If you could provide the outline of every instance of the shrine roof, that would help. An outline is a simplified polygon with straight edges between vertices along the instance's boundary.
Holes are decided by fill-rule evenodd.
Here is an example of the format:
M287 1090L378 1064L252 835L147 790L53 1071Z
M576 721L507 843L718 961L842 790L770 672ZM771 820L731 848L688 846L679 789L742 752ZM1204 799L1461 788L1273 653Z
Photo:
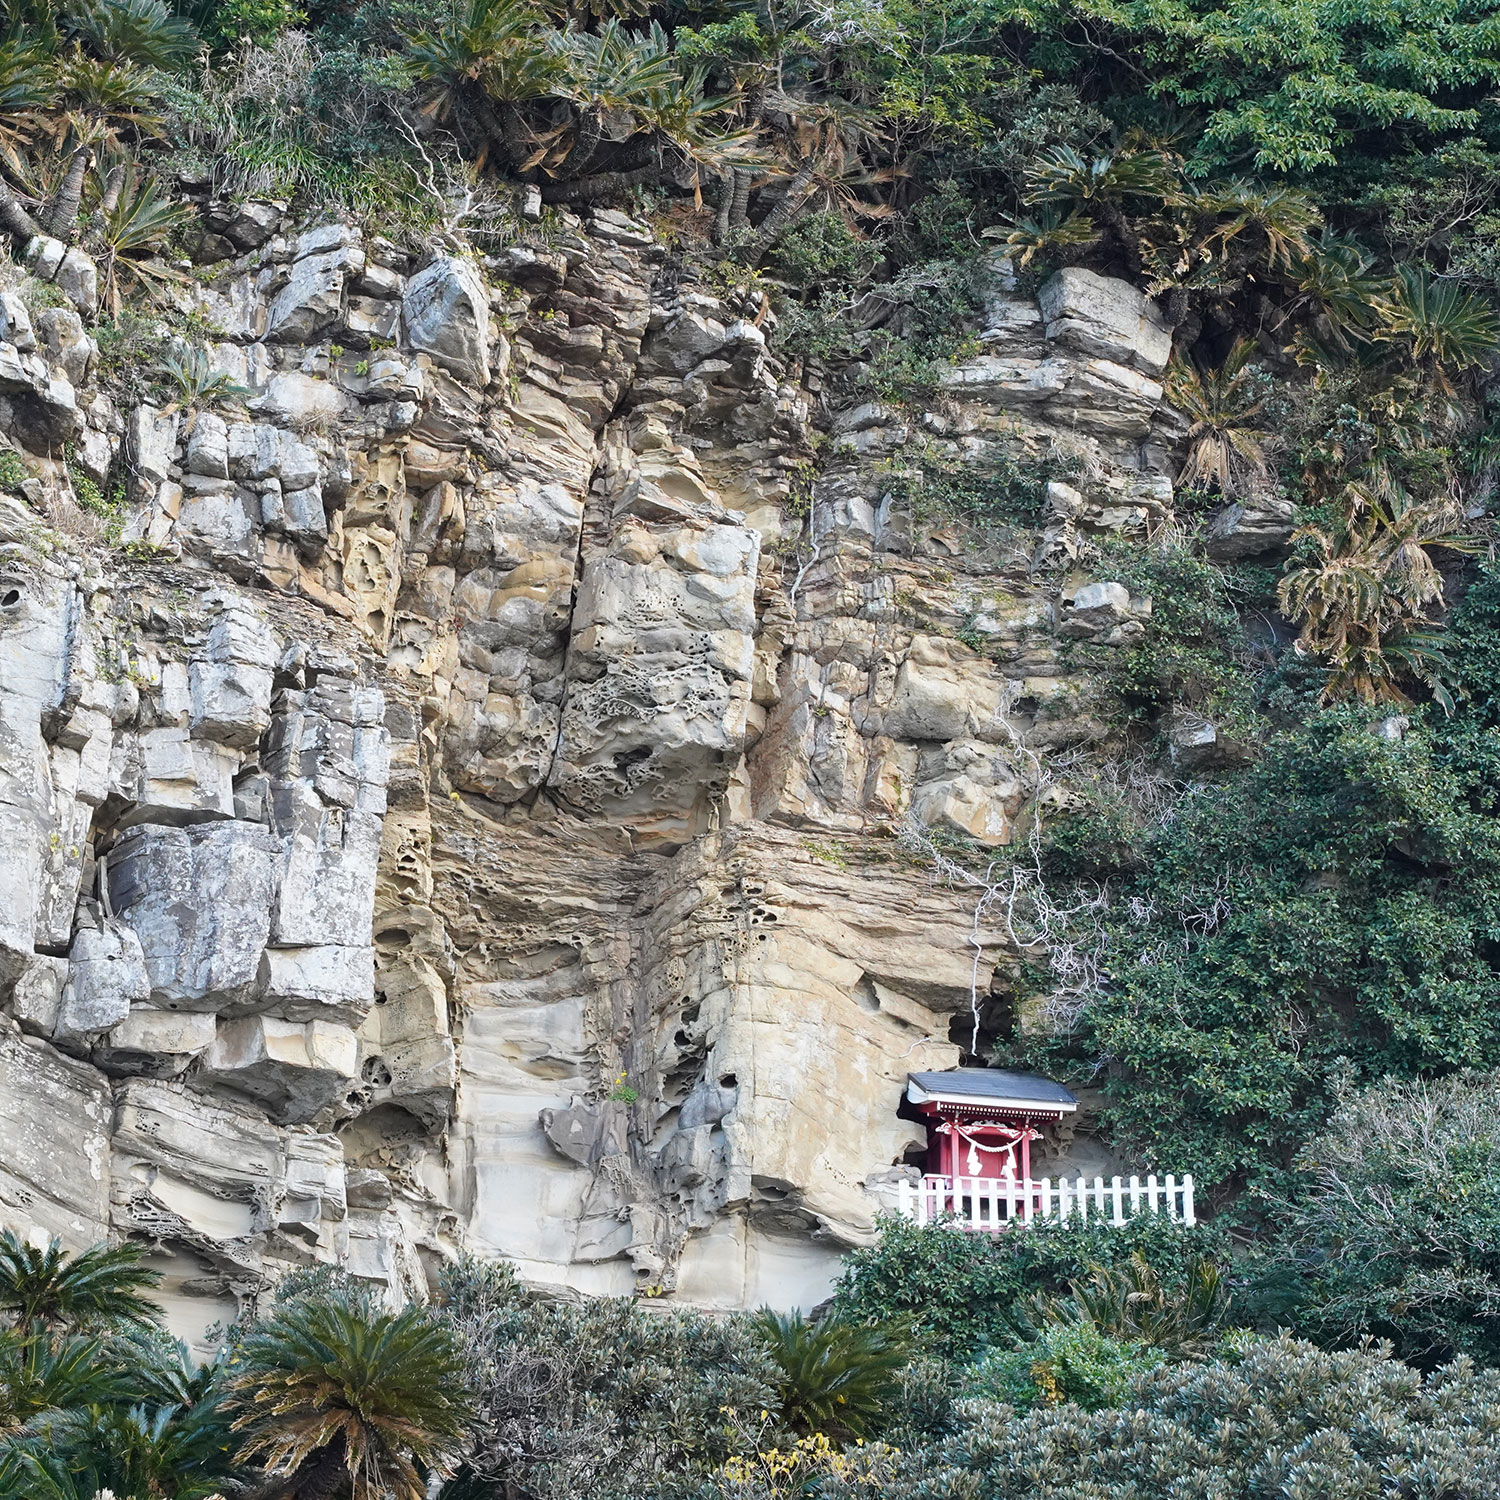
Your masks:
M1040 1075L981 1068L962 1068L941 1072L909 1073L908 1096L914 1104L936 1099L961 1100L986 1105L1037 1106L1049 1112L1073 1112L1077 1106L1076 1097L1061 1085Z

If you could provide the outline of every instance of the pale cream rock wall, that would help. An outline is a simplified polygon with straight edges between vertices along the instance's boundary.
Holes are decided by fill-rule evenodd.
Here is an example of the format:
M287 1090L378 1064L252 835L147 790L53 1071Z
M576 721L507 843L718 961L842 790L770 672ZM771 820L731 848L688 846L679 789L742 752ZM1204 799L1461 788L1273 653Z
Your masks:
M340 1263L399 1299L426 1293L441 1262L463 1248L513 1259L527 1277L591 1292L649 1291L715 1307L810 1305L825 1296L843 1250L863 1243L922 1136L896 1113L907 1071L950 1067L1014 967L999 930L973 930L973 892L943 886L890 835L905 818L998 848L1023 836L1045 755L1107 734L1061 643L1136 638L1151 604L1081 566L1090 534L1150 527L1171 513L1170 451L1182 424L1160 404L1169 339L1152 305L1124 284L1069 271L1032 302L998 274L978 348L921 414L845 400L775 355L774 318L756 293L711 291L633 219L603 210L491 255L414 253L345 225L292 226L276 204L205 205L207 275L182 300L219 331L208 357L251 389L246 412L120 411L97 386L86 325L38 341L12 288L0 291L1 438L23 453L31 478L0 506L0 1223L81 1246L111 1232L151 1243L174 1328L199 1342L293 1267ZM910 515L890 481L919 449L949 463L1067 451L1077 473L1052 484L1038 532L977 539L956 520ZM142 560L47 532L44 515L80 523L57 447L65 427L94 474L129 478L126 539L157 549ZM1225 521L1226 547L1275 543L1271 513Z

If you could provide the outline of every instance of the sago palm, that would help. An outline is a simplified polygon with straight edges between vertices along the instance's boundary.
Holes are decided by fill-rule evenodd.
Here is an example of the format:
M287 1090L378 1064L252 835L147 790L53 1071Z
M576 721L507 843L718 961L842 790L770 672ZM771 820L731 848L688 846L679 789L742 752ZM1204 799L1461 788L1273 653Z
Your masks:
M1311 233L1321 220L1320 210L1307 195L1286 187L1263 188L1238 178L1198 194L1192 202L1195 213L1212 216L1217 220L1204 242L1226 256L1236 252L1243 263L1261 262L1284 271L1311 250Z
M474 142L474 123L479 125L479 159L482 164L490 146L502 147L518 168L535 144L518 109L549 94L562 75L564 64L555 33L547 33L541 12L523 0L467 0L437 28L406 34L407 64L419 88L423 112L451 125L461 138Z
M423 1500L427 1489L421 1473L447 1474L457 1461L470 1418L463 1362L452 1332L423 1309L412 1307L398 1314L373 1314L336 1297L289 1302L249 1333L236 1353L236 1371L228 1385L242 1409L233 1426L246 1434L239 1458L265 1467L275 1481L262 1495L319 1500L347 1488L353 1500Z
M1138 1252L1116 1267L1091 1266L1089 1281L1072 1283L1065 1297L1035 1296L1025 1304L1025 1320L1032 1328L1046 1324L1091 1325L1109 1337L1162 1349L1176 1358L1198 1358L1207 1353L1228 1316L1229 1289L1220 1265L1209 1257L1196 1257L1186 1265L1179 1285L1165 1285L1154 1268Z
M1160 202L1174 194L1177 176L1169 160L1159 153L1125 150L1087 158L1069 146L1059 146L1043 154L1028 173L1026 203L1080 209L1115 240L1132 276L1139 277L1143 262L1138 239L1126 215L1125 206L1132 199Z
M31 38L9 37L0 42L0 120L13 129L20 119L34 111L48 108L56 101L55 64L51 51Z
M1100 235L1090 219L1076 208L1064 211L1055 207L1043 207L1035 216L1005 216L997 228L982 232L982 237L998 238L1019 251L1018 262L1023 270L1038 256L1053 255L1093 243Z
M910 1360L911 1348L904 1331L896 1326L861 1323L836 1312L813 1323L797 1311L784 1315L763 1307L749 1320L780 1372L779 1389L782 1417L801 1434L822 1433L839 1440L867 1436L895 1387L896 1377Z
M82 41L92 53L108 62L169 69L188 62L198 49L199 39L191 23L173 12L164 0L72 0L62 9L65 30Z
M136 1500L203 1500L220 1493L226 1481L238 1476L229 1419L221 1401L209 1398L189 1406L109 1405L67 1409L39 1423L32 1451L59 1456L69 1471L85 1478L93 1488L86 1493L107 1491Z
M1218 370L1207 370L1180 356L1174 359L1167 374L1166 393L1170 404L1188 418L1187 453L1177 481L1182 486L1211 485L1227 498L1234 498L1266 478L1265 433L1257 420L1263 412L1267 392L1251 364L1256 348L1250 339L1239 340Z
M174 202L159 179L128 166L113 186L116 190L112 205L107 198L95 216L104 303L116 317L121 309L122 293L134 285L154 296L169 281L183 281L183 273L150 260L166 247L174 234L193 217L190 206Z
M99 1246L71 1255L55 1238L45 1249L29 1244L8 1230L0 1234L0 1314L7 1315L16 1327L23 1330L37 1324L50 1328L85 1329L115 1323L152 1323L159 1311L144 1293L159 1282L158 1274L141 1264L141 1248L131 1243L114 1247Z
M1452 393L1450 374L1480 366L1490 360L1500 348L1500 318L1480 295L1465 290L1452 281L1436 279L1426 268L1402 264L1380 304L1385 336L1406 346L1414 360L1428 372L1436 389L1445 394Z
M1406 701L1399 681L1404 675L1425 684L1446 709L1453 705L1445 684L1449 667L1433 640L1429 617L1443 602L1443 581L1428 549L1436 547L1462 552L1475 550L1475 541L1460 530L1461 517L1451 499L1414 500L1397 489L1383 497L1367 486L1349 485L1342 515L1332 523L1308 523L1293 534L1303 553L1279 584L1278 597L1283 612L1301 624L1297 650L1324 660L1330 670L1327 698L1353 697L1365 702Z
M41 1334L25 1337L6 1331L0 1333L0 1437L13 1436L29 1428L45 1413L122 1399L128 1389L118 1365L111 1360L101 1339L76 1335L52 1339Z
M1310 333L1298 333L1301 346L1321 364L1337 363L1337 357L1350 354L1354 344L1367 341L1381 320L1380 301L1389 284L1373 271L1374 257L1357 243L1328 234L1313 242L1295 265L1297 298L1289 312L1310 311L1315 322Z

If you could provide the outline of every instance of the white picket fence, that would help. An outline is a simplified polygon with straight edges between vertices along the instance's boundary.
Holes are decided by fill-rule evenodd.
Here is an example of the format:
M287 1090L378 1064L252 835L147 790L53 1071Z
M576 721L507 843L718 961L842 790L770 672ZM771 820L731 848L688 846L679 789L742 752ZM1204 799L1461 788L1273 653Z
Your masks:
M1137 1176L1093 1179L1091 1184L1086 1178L1030 1181L957 1177L925 1176L917 1186L906 1180L897 1183L897 1211L918 1224L941 1222L960 1230L998 1232L1014 1221L1029 1222L1034 1219L1097 1221L1119 1226L1140 1212L1163 1213L1188 1225L1195 1224L1193 1176L1159 1178L1153 1173L1142 1182Z

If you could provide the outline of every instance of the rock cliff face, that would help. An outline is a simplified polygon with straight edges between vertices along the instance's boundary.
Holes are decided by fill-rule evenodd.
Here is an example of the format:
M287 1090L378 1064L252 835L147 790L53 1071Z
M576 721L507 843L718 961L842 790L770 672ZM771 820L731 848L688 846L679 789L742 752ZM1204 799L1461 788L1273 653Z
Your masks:
M645 1289L717 1306L816 1302L922 1138L897 1112L906 1072L957 1064L1012 957L963 885L946 884L891 831L910 821L1000 847L1025 836L1050 754L1103 733L1065 653L1069 637L1116 645L1139 634L1151 602L1072 564L1090 532L1147 529L1170 514L1166 455L1178 427L1161 402L1170 339L1153 307L1124 284L1064 271L1032 299L998 282L986 326L927 415L831 401L767 350L774 323L759 293L699 286L648 228L614 212L558 217L485 257L450 246L418 257L345 225L292 226L273 204L205 205L200 272L172 292L204 365L246 388L242 400L122 405L98 378L93 267L45 241L0 293L0 428L14 448L0 528L0 1223L82 1245L111 1233L144 1238L166 1274L173 1321L196 1338L290 1267L330 1260L409 1296L460 1246L515 1259L526 1276L603 1293ZM973 534L956 520L913 517L892 477L918 448L950 465L1066 451L1077 479L1050 484L1042 531ZM120 492L119 536L105 538L75 498Z

